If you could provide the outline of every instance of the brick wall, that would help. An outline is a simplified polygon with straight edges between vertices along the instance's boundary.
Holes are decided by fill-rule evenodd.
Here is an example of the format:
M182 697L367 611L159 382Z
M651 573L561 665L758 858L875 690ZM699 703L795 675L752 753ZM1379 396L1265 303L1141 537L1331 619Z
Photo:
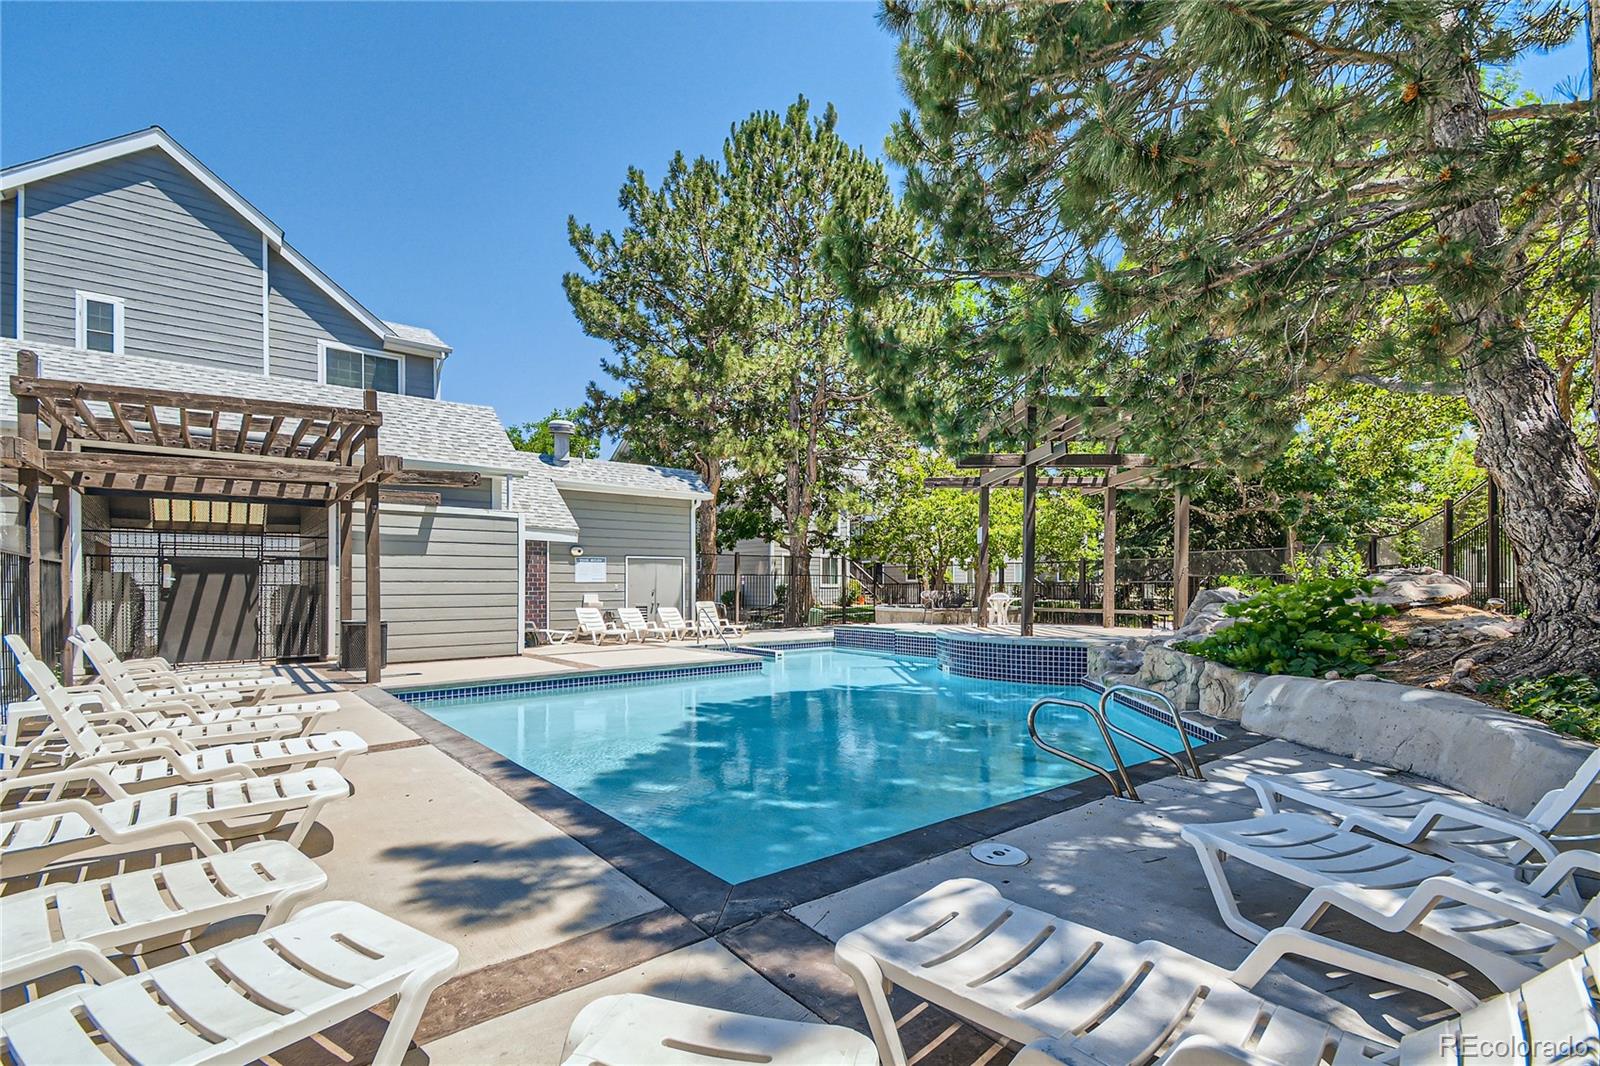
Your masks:
M549 546L547 542L527 541L525 545L526 557L526 581L524 615L526 626L532 628L544 628L548 626L549 556Z

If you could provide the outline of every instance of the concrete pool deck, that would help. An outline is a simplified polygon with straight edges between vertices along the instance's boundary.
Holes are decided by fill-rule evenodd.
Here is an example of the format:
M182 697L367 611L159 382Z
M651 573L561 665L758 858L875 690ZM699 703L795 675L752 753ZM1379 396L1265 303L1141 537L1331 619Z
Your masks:
M307 688L331 688L341 707L324 728L356 730L374 749L347 766L356 794L330 807L306 846L330 876L322 899L358 899L460 947L461 970L431 999L408 1064L558 1063L567 1027L580 1008L598 996L629 990L769 1016L866 1026L848 982L832 964L832 940L948 877L975 877L992 882L1016 900L1133 939L1160 939L1228 967L1242 960L1251 946L1223 927L1192 850L1177 837L1181 824L1247 818L1256 811L1243 775L1262 768L1279 772L1362 764L1270 739L1209 761L1206 782L1141 776L1142 805L1085 794L1044 817L1003 831L994 838L1021 847L1033 858L1021 868L988 867L973 860L965 843L803 898L775 900L732 922L709 921L646 887L653 874L604 860L574 834L536 789L498 778L487 766L467 764L430 739L443 726L416 728L418 711L397 714L385 694L348 688L327 677L307 680ZM1430 1000L1322 966L1289 963L1278 968L1264 987L1268 995L1329 1020L1391 1036L1439 1017L1444 1009ZM1006 1064L1014 1051L903 992L895 1002L908 1053L929 1066ZM545 674L658 663L663 649L637 646L592 652L563 651L556 663L515 659L394 667L384 681L397 687L503 676L507 666ZM291 1065L364 1060L382 1032L377 1018L365 1018L273 1057ZM1394 938L1331 916L1320 930L1459 976L1465 968L1412 938ZM1281 917L1293 910L1301 891L1243 866L1232 875L1249 913ZM668 662L684 663L723 653L675 647ZM1468 986L1487 993L1487 983L1468 974Z

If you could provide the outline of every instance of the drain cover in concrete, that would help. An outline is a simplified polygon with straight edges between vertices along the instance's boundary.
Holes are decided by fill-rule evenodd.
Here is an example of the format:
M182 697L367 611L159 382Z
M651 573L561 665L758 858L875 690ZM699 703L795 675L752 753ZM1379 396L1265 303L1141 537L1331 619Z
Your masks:
M970 849L971 855L980 862L992 866L1020 866L1030 861L1027 853L1013 846L990 841L977 844Z

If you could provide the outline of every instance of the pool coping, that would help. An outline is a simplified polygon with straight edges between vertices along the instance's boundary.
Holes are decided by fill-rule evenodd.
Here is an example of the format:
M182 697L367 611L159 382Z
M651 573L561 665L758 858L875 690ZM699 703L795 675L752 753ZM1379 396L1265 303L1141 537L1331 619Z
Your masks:
M759 920L946 853L1113 795L1110 784L1096 776L943 820L777 872L734 884L722 879L554 783L440 721L383 687L358 688L357 694L581 844L711 936ZM1194 750L1201 766L1272 739L1217 720L1205 728L1219 737ZM1136 788L1175 776L1163 760L1155 759L1127 767ZM613 681L617 673L660 672L658 667L638 671L607 671Z

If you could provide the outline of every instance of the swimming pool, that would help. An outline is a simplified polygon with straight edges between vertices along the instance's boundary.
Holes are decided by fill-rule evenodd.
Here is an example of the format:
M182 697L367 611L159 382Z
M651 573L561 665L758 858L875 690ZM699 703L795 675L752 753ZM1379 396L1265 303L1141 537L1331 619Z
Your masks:
M1034 699L1051 693L1097 703L1099 693L1081 686L1047 687L966 678L945 673L930 659L831 648L789 652L758 670L639 684L426 700L418 704L427 714L523 766L727 882L744 881L1085 778L1089 772L1037 750L1027 735L1025 716ZM1041 733L1054 744L1106 763L1103 740L1087 716L1064 709L1040 715ZM1180 748L1176 730L1127 708L1112 707L1114 722L1167 750ZM1129 765L1156 757L1140 746L1119 740L1119 751Z

